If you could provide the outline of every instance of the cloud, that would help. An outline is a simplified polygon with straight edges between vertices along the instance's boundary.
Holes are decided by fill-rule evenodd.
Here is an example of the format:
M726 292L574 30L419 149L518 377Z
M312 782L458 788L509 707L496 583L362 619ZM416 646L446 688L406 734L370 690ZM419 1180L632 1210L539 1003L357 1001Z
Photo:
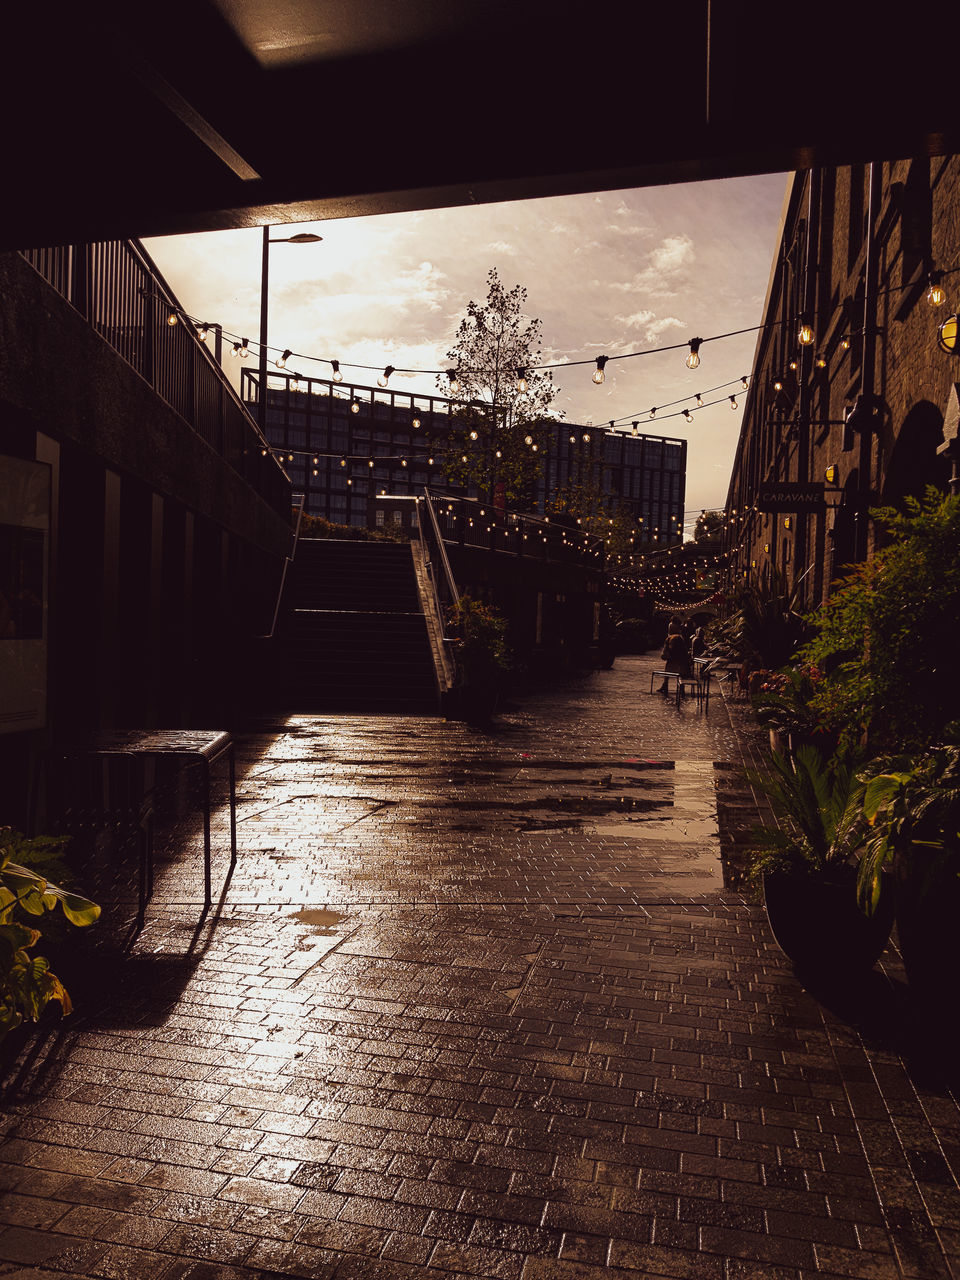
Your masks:
M519 252L515 246L503 241L490 242L488 246L489 252L507 255L515 255Z
M685 274L686 269L692 265L695 258L694 241L685 233L665 237L649 254L647 264L628 282L611 282L610 288L623 292L638 292L648 296L669 297L675 294Z

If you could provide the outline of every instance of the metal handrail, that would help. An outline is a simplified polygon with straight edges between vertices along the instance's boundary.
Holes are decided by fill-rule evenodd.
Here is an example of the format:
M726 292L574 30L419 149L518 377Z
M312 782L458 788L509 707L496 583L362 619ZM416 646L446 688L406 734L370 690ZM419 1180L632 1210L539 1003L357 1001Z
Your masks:
M270 631L265 635L256 638L260 639L272 639L275 633L282 601L288 569L295 557L299 538L299 534L305 503L305 494L294 495L299 501L294 503L297 512L293 532L290 554L284 557L277 597Z
M425 488L423 499L428 513L430 528L439 557L450 604L455 605L460 595L451 567L430 492ZM424 549L439 604L441 604L440 593L433 568L433 558L429 553L429 547L425 545ZM421 532L423 532L423 522L419 521Z
M439 505L444 529L431 503L430 507L440 544L448 542L458 546L531 557L539 555L548 560L555 558L562 561L596 564L598 555L602 566L604 551L604 538L598 534L588 533L537 515L525 513L491 511L490 504L474 499L426 491L426 497ZM575 545L575 539L581 540L581 546Z
M177 299L141 243L130 239L25 250L21 255L152 388L198 435L280 515L290 512L290 485L253 418L187 317Z

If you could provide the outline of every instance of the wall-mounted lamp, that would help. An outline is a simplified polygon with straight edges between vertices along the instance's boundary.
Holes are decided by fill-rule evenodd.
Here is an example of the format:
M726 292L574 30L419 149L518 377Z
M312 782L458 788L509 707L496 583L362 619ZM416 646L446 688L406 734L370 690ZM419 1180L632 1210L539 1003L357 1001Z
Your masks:
M960 317L955 314L946 318L938 328L937 333L938 344L941 350L948 354L955 355L960 354Z
M826 483L832 486L836 484L838 472L837 466L833 464L829 464L825 470L825 477Z
M792 517L786 516L783 523L785 530L790 530L792 527Z

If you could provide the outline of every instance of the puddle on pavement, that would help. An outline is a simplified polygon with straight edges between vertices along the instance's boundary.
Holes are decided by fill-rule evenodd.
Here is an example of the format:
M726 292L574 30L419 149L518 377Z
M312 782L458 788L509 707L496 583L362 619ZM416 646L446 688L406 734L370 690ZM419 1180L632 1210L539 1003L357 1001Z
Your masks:
M290 918L295 919L316 929L322 933L332 933L343 918L343 914L327 908L305 908L292 914Z

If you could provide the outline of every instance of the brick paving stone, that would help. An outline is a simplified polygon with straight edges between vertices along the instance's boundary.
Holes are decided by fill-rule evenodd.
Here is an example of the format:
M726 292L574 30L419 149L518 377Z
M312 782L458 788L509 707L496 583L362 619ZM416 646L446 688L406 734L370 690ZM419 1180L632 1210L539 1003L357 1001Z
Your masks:
M960 1108L944 1074L918 1057L896 949L856 995L804 990L771 939L762 910L735 890L747 831L760 810L742 769L759 763L763 740L741 704L715 696L707 713L646 695L653 658L620 658L613 669L517 700L488 732L437 719L313 716L260 722L238 736L238 863L221 902L199 926L200 825L187 814L158 862L156 891L144 926L126 952L120 945L133 901L115 867L103 881L104 921L70 982L78 1011L62 1030L45 1026L8 1067L0 1157L0 1275L149 1276L158 1280L272 1280L280 1275L355 1280L597 1280L642 1275L650 1280L935 1280L960 1277ZM217 874L222 874L227 811L216 809Z

